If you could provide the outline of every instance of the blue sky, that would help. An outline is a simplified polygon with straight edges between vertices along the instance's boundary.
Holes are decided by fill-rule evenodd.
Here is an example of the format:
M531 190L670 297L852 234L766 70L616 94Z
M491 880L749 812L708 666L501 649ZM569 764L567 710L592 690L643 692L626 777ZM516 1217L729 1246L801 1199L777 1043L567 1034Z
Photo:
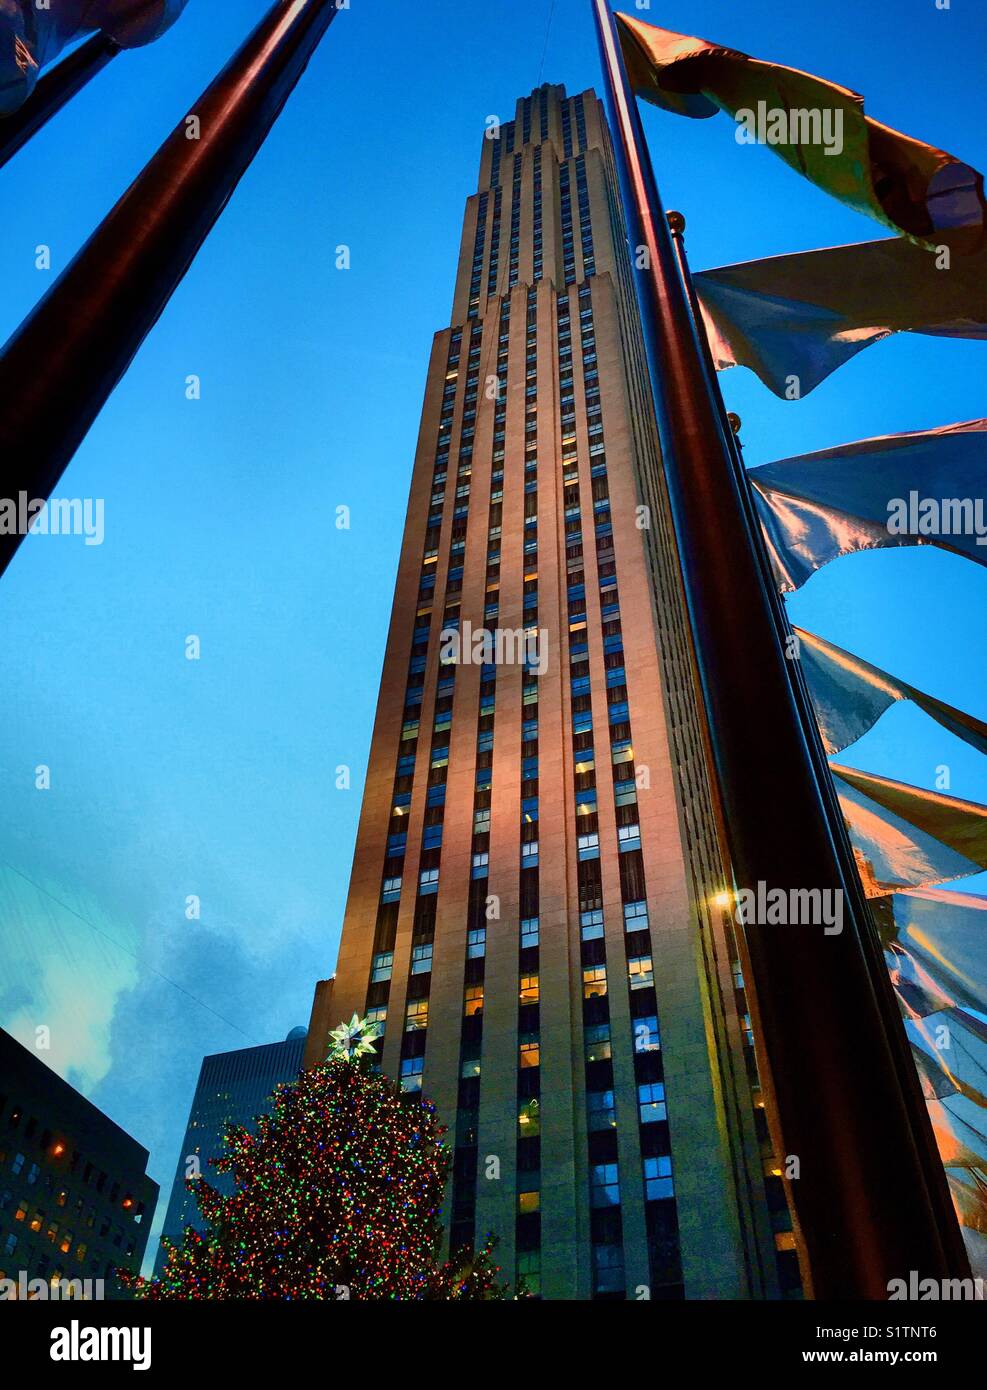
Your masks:
M60 495L106 498L106 542L29 538L0 584L3 661L0 667L0 1023L29 1043L38 1024L52 1027L52 1063L149 1148L164 1207L202 1055L279 1038L308 1017L313 981L334 967L431 335L447 323L464 200L474 187L484 121L544 80L565 82L571 93L600 83L588 0L425 0L417 5L355 0L338 19L209 241L66 474ZM121 56L2 172L0 337L9 334L51 281L35 268L35 246L49 244L57 274L265 10L265 0L191 1L179 25L154 47ZM761 0L739 7L706 0L655 0L640 16L830 77L865 93L869 115L987 167L981 86L987 19L967 0L940 11L932 0L828 0L783 7ZM982 715L987 573L930 548L853 556L821 571L790 604L795 620L955 705ZM685 212L694 268L882 235L881 228L831 202L763 149L737 146L726 118L690 122L647 109L645 123L665 204ZM931 426L984 413L982 345L900 337L861 354L800 403L778 401L743 370L721 378L728 405L739 412L750 465L877 433ZM931 787L937 764L950 764L954 794L987 801L987 777L973 753L908 707L896 707L844 760ZM51 766L51 791L35 790L35 767ZM202 899L201 922L185 920L187 895ZM188 375L202 377L202 400L185 400ZM337 765L352 767L352 790L336 790ZM201 638L201 661L184 659L188 634ZM335 269L337 245L351 247L351 270ZM335 529L337 506L351 508L351 530Z

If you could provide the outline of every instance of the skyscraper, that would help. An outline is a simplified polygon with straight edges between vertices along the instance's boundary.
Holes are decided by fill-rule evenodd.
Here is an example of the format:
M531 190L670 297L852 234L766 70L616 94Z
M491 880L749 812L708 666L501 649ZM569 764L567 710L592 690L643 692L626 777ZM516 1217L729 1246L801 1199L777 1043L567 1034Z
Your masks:
M451 322L434 340L337 973L317 989L305 1061L322 1060L329 1027L357 1011L383 1025L382 1069L434 1100L455 1149L447 1217L453 1247L497 1233L501 1264L547 1298L773 1297L797 1287L790 1221L769 1149L729 922L715 900L724 887L683 602L667 511L609 135L597 97L546 84L518 103L515 120L484 132L478 190L467 202Z
M139 1272L158 1198L158 1185L147 1176L148 1151L46 1064L39 1054L0 1029L0 1278L63 1281L102 1281L105 1298L123 1297L115 1271Z
M193 1175L190 1162L211 1184L227 1194L234 1189L230 1175L214 1172L208 1161L223 1154L223 1136L228 1124L251 1126L255 1118L269 1109L268 1101L277 1084L295 1080L302 1065L307 1030L299 1027L292 1030L284 1041L207 1056L203 1060L191 1107L161 1234L178 1243L186 1226L202 1229L195 1198L185 1187L185 1179ZM160 1246L155 1259L154 1274L161 1275L168 1255L164 1246Z

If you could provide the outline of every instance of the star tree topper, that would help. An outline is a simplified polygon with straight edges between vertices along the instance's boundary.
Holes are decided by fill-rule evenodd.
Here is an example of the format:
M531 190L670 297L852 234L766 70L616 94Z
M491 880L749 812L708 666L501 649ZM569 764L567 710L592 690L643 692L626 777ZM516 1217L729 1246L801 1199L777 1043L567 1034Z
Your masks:
M360 1020L355 1011L349 1023L343 1022L329 1034L331 1040L330 1057L352 1060L363 1055L375 1053L374 1041L378 1035L378 1024L365 1018Z

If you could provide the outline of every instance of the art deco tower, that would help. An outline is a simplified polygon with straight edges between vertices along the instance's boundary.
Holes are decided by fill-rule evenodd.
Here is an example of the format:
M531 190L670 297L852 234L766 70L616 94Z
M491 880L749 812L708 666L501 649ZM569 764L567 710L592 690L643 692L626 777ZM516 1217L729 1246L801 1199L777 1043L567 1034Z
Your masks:
M518 103L515 121L485 133L478 192L468 200L450 325L434 341L337 973L317 989L306 1062L324 1058L328 1029L357 1011L382 1023L382 1069L434 1100L455 1150L446 1221L455 1247L497 1233L499 1263L547 1298L760 1298L796 1287L789 1216L770 1158L730 930L714 898L724 885L680 586L671 538L609 137L599 100L546 84Z

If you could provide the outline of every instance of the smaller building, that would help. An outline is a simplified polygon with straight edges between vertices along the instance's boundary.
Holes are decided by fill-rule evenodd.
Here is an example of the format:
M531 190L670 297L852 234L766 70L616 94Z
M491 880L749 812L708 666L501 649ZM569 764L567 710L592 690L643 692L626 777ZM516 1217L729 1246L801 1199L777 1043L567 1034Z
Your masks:
M270 1097L278 1084L295 1080L301 1068L307 1033L304 1027L294 1028L284 1041L205 1057L202 1063L161 1234L178 1243L186 1227L202 1228L195 1199L185 1186L186 1179L200 1174L223 1193L232 1193L232 1179L210 1168L210 1161L223 1154L223 1137L228 1124L251 1125L257 1116L269 1110ZM160 1277L168 1255L163 1245L156 1255L154 1274Z
M106 1298L125 1296L115 1277L117 1270L139 1271L158 1197L158 1185L147 1176L148 1151L44 1063L37 1054L0 1029L0 1278L17 1281L43 1279L51 1284L65 1280L102 1280Z

